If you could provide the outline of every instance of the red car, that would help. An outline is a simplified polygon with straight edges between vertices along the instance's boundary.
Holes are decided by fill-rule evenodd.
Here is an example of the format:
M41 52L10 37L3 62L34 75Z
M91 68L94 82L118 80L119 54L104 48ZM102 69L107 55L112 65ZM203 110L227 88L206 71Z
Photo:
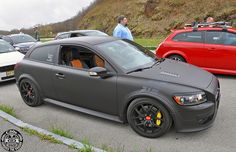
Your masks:
M236 29L232 28L214 27L200 27L198 28L190 28L172 31L172 33L157 47L156 52L157 57L165 58L169 58L175 60L186 62L200 67L210 72L217 74L225 74L236 75Z

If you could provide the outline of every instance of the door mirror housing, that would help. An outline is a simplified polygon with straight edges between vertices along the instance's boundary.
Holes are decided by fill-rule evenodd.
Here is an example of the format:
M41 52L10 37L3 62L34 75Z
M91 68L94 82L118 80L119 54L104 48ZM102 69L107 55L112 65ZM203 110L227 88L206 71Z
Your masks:
M96 67L89 69L89 71L88 72L91 77L96 77L107 78L113 76L107 71L108 70L102 67Z

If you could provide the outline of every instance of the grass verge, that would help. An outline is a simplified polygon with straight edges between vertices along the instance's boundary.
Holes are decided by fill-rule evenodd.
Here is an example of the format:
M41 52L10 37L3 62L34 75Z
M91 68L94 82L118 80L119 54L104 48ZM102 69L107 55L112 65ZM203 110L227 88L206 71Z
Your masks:
M83 145L85 146L77 151L79 152L93 152L92 146L90 145Z
M30 135L34 135L37 136L42 140L46 140L52 143L61 144L62 144L64 143L56 139L50 135L46 135L37 131L30 129L26 127L21 129ZM78 149L78 152L93 152L93 149L91 145L89 144L84 144L84 147L80 149ZM77 149L75 145L72 144L72 145L67 146L72 149ZM60 132L61 134L61 129ZM56 130L58 130L57 128Z
M68 133L70 132L57 127L53 127L49 130L55 134L65 137L72 139L73 139L73 135L72 137L71 133Z
M84 147L78 150L78 152L93 152L93 150L88 138L84 138L81 142L83 143Z
M140 38L135 39L134 41L139 44L146 47L155 47L159 45L165 38L166 37L161 36L161 37L154 39Z
M71 149L77 149L76 145L72 144L67 146Z
M46 135L42 133L36 131L28 128L26 127L21 129L30 135L34 135L37 136L42 140L46 140L53 143L60 144L64 144L62 142L56 139L50 135Z
M1 110L10 115L14 117L17 117L15 111L13 107L5 105L1 105L0 103L0 110Z
M55 39L53 38L40 38L41 43L42 42L45 42L50 41Z
M117 147L111 147L106 144L103 144L102 147L103 150L107 152L124 152L124 145L120 145Z

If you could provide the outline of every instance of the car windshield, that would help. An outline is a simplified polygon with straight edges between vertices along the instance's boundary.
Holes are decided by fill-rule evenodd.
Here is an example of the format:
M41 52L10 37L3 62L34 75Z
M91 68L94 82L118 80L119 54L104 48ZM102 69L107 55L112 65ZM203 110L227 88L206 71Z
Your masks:
M32 36L28 35L14 35L16 36L11 36L12 40L13 40L14 44L22 43L31 42L36 42L36 41Z
M5 53L15 51L14 47L12 46L8 43L4 41L0 40L0 53Z
M131 42L127 40L117 40L115 41L98 44L97 46L100 50L102 52L107 56L112 59L113 62L118 65L124 70L128 73L140 69L150 68L156 61L155 55L151 52L133 42Z
M99 31L87 31L82 33L88 36L109 36L107 34Z

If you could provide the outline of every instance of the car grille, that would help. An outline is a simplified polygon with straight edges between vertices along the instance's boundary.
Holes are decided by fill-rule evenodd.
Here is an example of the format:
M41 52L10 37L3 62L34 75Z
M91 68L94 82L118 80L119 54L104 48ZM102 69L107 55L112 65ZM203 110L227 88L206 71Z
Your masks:
M13 76L10 76L2 77L1 80L5 80L9 79L14 78L14 74Z
M0 72L5 72L14 70L14 66L16 65L8 65L10 66L6 66L0 67Z

